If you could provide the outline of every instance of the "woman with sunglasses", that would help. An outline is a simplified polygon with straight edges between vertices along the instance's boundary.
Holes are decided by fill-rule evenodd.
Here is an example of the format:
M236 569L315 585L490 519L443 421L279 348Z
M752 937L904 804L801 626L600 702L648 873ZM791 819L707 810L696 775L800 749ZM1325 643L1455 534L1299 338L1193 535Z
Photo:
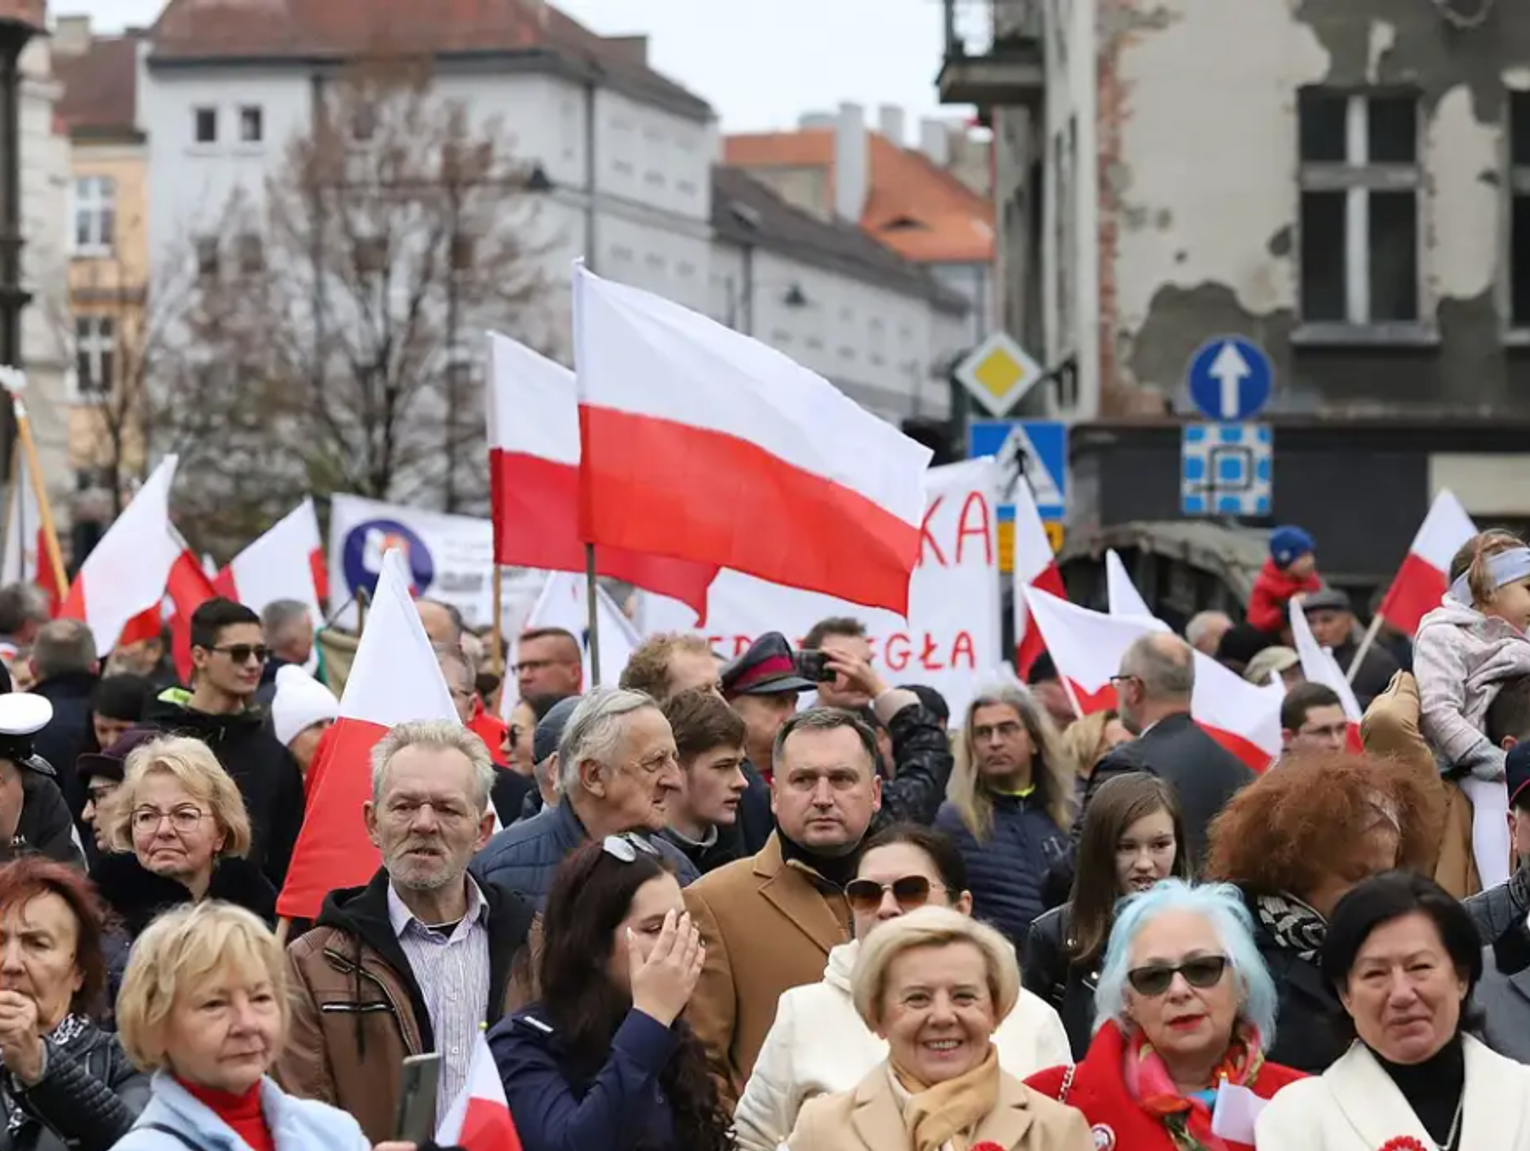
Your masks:
M729 1151L730 1117L719 1101L712 1064L701 1042L682 1018L706 959L698 931L688 915L671 865L640 835L624 834L585 844L559 866L543 910L541 954L535 959L542 999L495 1026L488 1038L524 1151Z
M924 906L946 907L970 916L972 903L963 856L949 836L916 824L896 824L870 838L861 854L855 879L845 886L856 939L831 950L822 982L791 989L781 996L775 1018L734 1115L739 1151L774 1151L791 1133L804 1102L816 1096L850 1090L888 1055L887 1045L862 1020L852 1000L851 986L857 960L864 943L880 926ZM1018 1078L1068 1058L1067 1039L1056 1013L1037 997L1021 989L1014 1008L992 1034L1001 1069Z
M1031 926L1023 965L1024 985L1059 1011L1075 1058L1082 1058L1089 1047L1095 1017L1094 996L1101 963L1120 899L1145 891L1168 876L1190 879L1183 819L1174 787L1158 776L1133 771L1101 784L1083 820L1070 901L1039 916Z
M1252 920L1238 891L1227 885L1192 886L1179 879L1167 879L1123 905L1112 929L1095 998L1100 1025L1082 1063L1048 1069L1027 1081L1030 1086L1081 1111L1094 1129L1095 1146L1123 1151L1252 1151L1254 1118L1260 1104L1302 1074L1265 1060L1265 1050L1275 1033L1277 993L1252 938Z

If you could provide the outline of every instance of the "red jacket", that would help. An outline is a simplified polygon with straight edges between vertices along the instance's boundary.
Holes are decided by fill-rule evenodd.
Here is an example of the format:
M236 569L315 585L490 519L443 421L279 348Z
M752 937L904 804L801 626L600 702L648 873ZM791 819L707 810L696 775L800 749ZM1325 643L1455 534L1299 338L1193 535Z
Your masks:
M1081 1111L1094 1130L1095 1146L1110 1151L1175 1151L1174 1143L1159 1119L1142 1110L1127 1092L1122 1073L1124 1040L1115 1022L1106 1022L1096 1034L1083 1061L1074 1068L1074 1077L1065 1096L1062 1091L1068 1068L1062 1065L1039 1072L1025 1080L1029 1087ZM1278 1064L1264 1063L1250 1089L1261 1098L1268 1099L1286 1085L1307 1076L1303 1073ZM1227 1141L1228 1151L1253 1151L1252 1145Z
M1246 615L1246 622L1260 631L1279 634L1288 626L1287 607L1289 601L1295 594L1315 592L1321 589L1322 581L1315 571L1305 578L1293 576L1290 572L1275 565L1273 558L1265 562L1252 588Z
M507 756L506 744L508 736L508 725L503 721L485 709L481 700L474 698L475 714L466 726L481 738L487 747L491 758L497 765Z

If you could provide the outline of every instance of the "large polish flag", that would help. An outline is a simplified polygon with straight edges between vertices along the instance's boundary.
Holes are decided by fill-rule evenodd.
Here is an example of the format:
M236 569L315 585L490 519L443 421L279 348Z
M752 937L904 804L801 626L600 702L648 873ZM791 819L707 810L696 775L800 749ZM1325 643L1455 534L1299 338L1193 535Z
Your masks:
M1105 558L1107 581L1107 599L1109 615L1151 619L1157 618L1136 587L1115 549L1107 549Z
M922 480L933 453L843 395L827 380L765 345L661 297L594 276L581 267L575 270L574 327L582 438L581 509L583 537L596 543L731 568L769 581L907 615L910 579L919 555L925 500Z
M158 635L161 627L160 610L172 569L184 549L170 530L169 497L177 466L177 456L166 456L83 562L58 614L86 622L95 638L99 657L106 657L118 643L128 644Z
M1112 678L1118 673L1122 656L1136 639L1151 632L1168 630L1162 623L1149 617L1112 615L1088 610L1036 588L1026 590L1033 621L1043 634L1049 650L1081 716L1118 706ZM1195 656L1195 682L1191 708L1192 717L1215 739L1256 771L1263 771L1281 750L1279 711L1283 693L1278 687L1252 685L1214 660L1197 652Z
M1448 572L1455 553L1477 533L1477 528L1455 495L1450 490L1442 490L1435 498L1377 613L1399 631L1410 637L1414 635L1423 616L1439 605L1448 587Z
M1359 727L1364 714L1348 678L1329 649L1320 645L1313 634L1298 597L1293 597L1288 604L1288 614L1295 649L1300 658L1303 675L1308 682L1318 683L1328 687L1338 695L1347 719L1348 737L1347 741L1351 749L1357 752L1364 750Z
M466 1082L463 1089L440 1122L435 1141L441 1147L461 1147L469 1151L521 1151L522 1146L515 1127L497 1068L485 1038L481 1033L476 1039Z
M1058 564L1028 481L1021 475L1016 482L1013 498L1014 504L1013 609L1016 650L1015 664L1019 677L1024 680L1036 660L1047 648L1046 640L1031 618L1025 589L1037 589L1066 600L1066 592Z
M585 572L585 544L579 529L581 451L578 394L574 373L513 339L490 332L491 385L487 390L487 418L495 559L500 565L560 572ZM596 548L596 574L613 577L689 605L696 612L698 624L704 623L708 590L719 566L604 546Z
M340 704L338 720L327 734L310 771L307 809L277 910L284 917L311 919L317 916L325 895L332 889L365 884L375 873L381 859L367 836L361 808L371 795L370 754L375 744L396 724L420 720L459 721L458 713L410 594L411 576L403 552L392 548L383 556L378 584Z
M258 612L276 600L294 600L308 606L316 622L323 618L323 606L327 593L327 567L315 508L311 498L307 498L294 509L238 554L213 580L219 593Z
M34 584L46 593L53 610L57 611L63 596L48 555L46 536L37 495L32 485L29 469L23 466L17 468L17 475L11 489L5 524L5 536L0 554L0 587L19 583Z

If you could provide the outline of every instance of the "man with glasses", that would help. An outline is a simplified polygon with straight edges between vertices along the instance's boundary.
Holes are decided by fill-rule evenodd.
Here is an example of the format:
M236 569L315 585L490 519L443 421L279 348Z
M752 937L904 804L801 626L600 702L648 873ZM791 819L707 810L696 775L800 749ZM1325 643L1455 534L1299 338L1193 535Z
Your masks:
M330 892L314 928L288 947L293 987L292 1025L279 1068L281 1082L292 1093L340 1107L355 1116L371 1143L392 1139L403 1085L403 1058L433 1051L441 1056L435 1114L443 1116L465 1086L480 1031L501 1019L514 995L515 973L534 916L531 907L510 888L469 877L468 864L493 831L493 815L485 812L494 770L481 740L454 722L426 721L395 726L372 752L372 796L362 811L370 839L382 855L382 866L366 886Z
M520 698L536 706L541 702L546 705L581 694L583 687L582 651L580 642L572 633L560 628L535 628L523 632L516 643L514 671Z
M291 752L277 740L267 715L253 703L269 655L258 614L243 605L221 597L206 601L191 616L191 689L169 688L149 705L145 723L163 732L192 736L205 742L242 792L252 827L253 842L249 857L280 891L304 815L305 795L301 771Z
M1282 759L1295 755L1318 753L1341 753L1345 750L1348 736L1348 721L1339 695L1322 683L1304 682L1291 689L1284 698L1281 709Z

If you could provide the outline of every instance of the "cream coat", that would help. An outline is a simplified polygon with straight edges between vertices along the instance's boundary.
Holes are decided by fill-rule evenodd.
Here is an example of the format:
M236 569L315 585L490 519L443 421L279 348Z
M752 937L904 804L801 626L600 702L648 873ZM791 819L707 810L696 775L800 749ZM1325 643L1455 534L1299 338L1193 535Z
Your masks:
M848 1091L887 1057L887 1044L867 1028L852 1004L849 984L859 946L855 941L832 949L822 982L790 989L780 997L774 1022L757 1059L735 1114L737 1144L740 1151L774 1151L792 1131L804 1102L817 1096ZM1072 1062L1068 1039L1057 1012L1037 996L1022 990L1019 1003L993 1034L1001 1069L1019 1080L1046 1068Z
M1396 1086L1368 1049L1358 1043L1322 1075L1287 1085L1264 1109L1255 1125L1258 1151L1376 1151L1394 1138L1411 1137L1431 1151L1436 1147ZM1465 1096L1460 1143L1461 1151L1530 1151L1530 1068L1501 1057L1470 1036L1465 1039Z

